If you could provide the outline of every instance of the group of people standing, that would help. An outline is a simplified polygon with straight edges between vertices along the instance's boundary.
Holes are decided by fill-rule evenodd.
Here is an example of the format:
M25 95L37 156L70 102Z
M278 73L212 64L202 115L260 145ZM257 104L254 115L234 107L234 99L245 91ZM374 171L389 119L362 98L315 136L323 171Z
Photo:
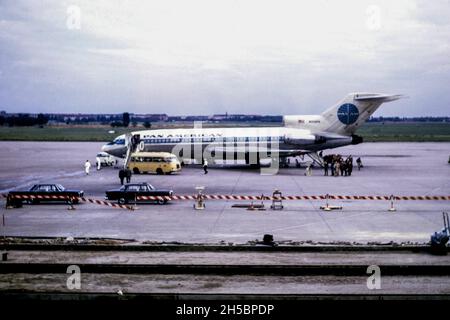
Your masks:
M353 158L350 154L345 160L341 155L337 154L333 154L331 155L327 155L323 157L324 163L324 175L329 177L329 170L332 176L351 176L353 169ZM362 166L362 163L360 158L358 157L356 161L359 171Z
M124 180L126 180L126 183L130 183L131 181L131 179L132 173L130 169L126 168L127 169L120 169L118 174L119 176L120 182L122 186L124 184Z

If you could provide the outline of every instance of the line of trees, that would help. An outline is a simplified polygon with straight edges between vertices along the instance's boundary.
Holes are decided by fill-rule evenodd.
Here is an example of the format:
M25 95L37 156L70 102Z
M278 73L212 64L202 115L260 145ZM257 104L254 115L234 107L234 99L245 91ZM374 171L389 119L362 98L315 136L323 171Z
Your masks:
M42 127L48 123L48 117L43 114L38 114L37 117L31 117L30 115L26 114L20 114L22 115L12 116L0 116L0 126L7 125L11 127L16 126L37 126L35 125Z
M122 121L115 121L110 123L111 126L114 127L128 127L130 123L130 114L128 112L124 112L122 116Z
M381 116L377 117L371 117L366 121L369 122L450 122L450 117L397 117L388 117Z

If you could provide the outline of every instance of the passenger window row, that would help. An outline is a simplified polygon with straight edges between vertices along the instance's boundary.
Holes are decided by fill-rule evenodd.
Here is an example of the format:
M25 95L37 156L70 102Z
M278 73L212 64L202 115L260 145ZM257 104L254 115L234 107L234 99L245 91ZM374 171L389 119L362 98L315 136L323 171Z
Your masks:
M282 136L278 137L241 137L219 138L176 138L158 139L150 138L144 139L144 143L179 143L186 142L184 143L207 142L250 142L273 141L282 141Z

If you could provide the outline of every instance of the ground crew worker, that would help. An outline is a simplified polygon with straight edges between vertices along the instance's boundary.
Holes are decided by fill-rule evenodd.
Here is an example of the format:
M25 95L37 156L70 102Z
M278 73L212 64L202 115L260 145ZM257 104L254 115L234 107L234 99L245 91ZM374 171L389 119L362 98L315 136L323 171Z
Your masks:
M97 170L100 170L101 168L101 158L100 157L96 157Z
M362 162L360 157L358 157L356 161L358 168L358 172L362 166L363 168Z
M305 171L305 175L307 176L311 176L312 174L312 164L308 164Z
M336 161L335 170L335 176L339 176L341 168L340 167L340 162L338 161Z
M124 169L120 169L118 174L119 176L119 178L120 180L122 186L124 181L125 175L125 171Z
M347 158L348 164L348 175L351 176L353 168L353 158L351 155Z
M204 158L203 163L204 174L207 174L208 172L208 163L206 159L205 160Z
M126 182L129 183L131 182L131 179L132 173L130 169L126 169L125 172Z
M347 170L347 163L348 165L347 161L341 161L341 167L340 165L341 171L341 176L347 176L348 171Z
M85 165L85 171L86 175L89 175L89 173L91 165L89 161L90 160L86 160L84 167Z
M328 161L325 161L324 164L324 176L328 176L329 165Z

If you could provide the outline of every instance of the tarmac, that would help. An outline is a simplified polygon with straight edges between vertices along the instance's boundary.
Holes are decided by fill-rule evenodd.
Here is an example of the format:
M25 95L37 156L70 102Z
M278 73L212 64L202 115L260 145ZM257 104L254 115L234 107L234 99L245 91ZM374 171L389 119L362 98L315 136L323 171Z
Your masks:
M134 211L84 203L76 206L76 210L67 210L67 204L26 205L22 208L6 210L4 198L1 203L1 213L5 218L5 225L1 230L0 235L30 237L69 237L134 239L140 241L200 243L245 243L261 238L265 234L272 234L275 241L335 243L339 242L362 243L387 243L392 242L427 243L431 234L443 228L442 211L450 211L450 201L395 201L397 212L389 212L390 201L330 200L331 205L343 206L343 210L326 212L319 209L326 203L322 200L302 201L283 201L284 210L275 211L270 209L271 201L264 201L266 211L251 211L231 207L237 203L249 203L249 201L223 200L207 200L205 210L193 210L193 201L174 201L166 205L139 204ZM323 154L339 153L345 156L361 157L364 167L358 172L357 168L350 177L325 177L321 168L314 168L312 176L304 176L305 168L283 168L275 175L261 175L259 170L240 165L223 165L211 166L206 176L201 167L196 165L185 166L179 174L159 176L155 175L133 175L132 182L148 182L158 188L171 189L178 195L195 194L195 186L205 186L205 194L270 195L277 188L285 195L416 195L450 195L450 166L447 162L450 154L450 143L365 143L360 145L328 150ZM102 199L106 190L119 187L118 169L110 167L95 171L95 156L103 143L71 142L0 142L0 192L4 194L13 189L25 189L36 183L59 183L67 188L84 190L86 197ZM85 176L83 164L88 158L93 165L90 176Z

